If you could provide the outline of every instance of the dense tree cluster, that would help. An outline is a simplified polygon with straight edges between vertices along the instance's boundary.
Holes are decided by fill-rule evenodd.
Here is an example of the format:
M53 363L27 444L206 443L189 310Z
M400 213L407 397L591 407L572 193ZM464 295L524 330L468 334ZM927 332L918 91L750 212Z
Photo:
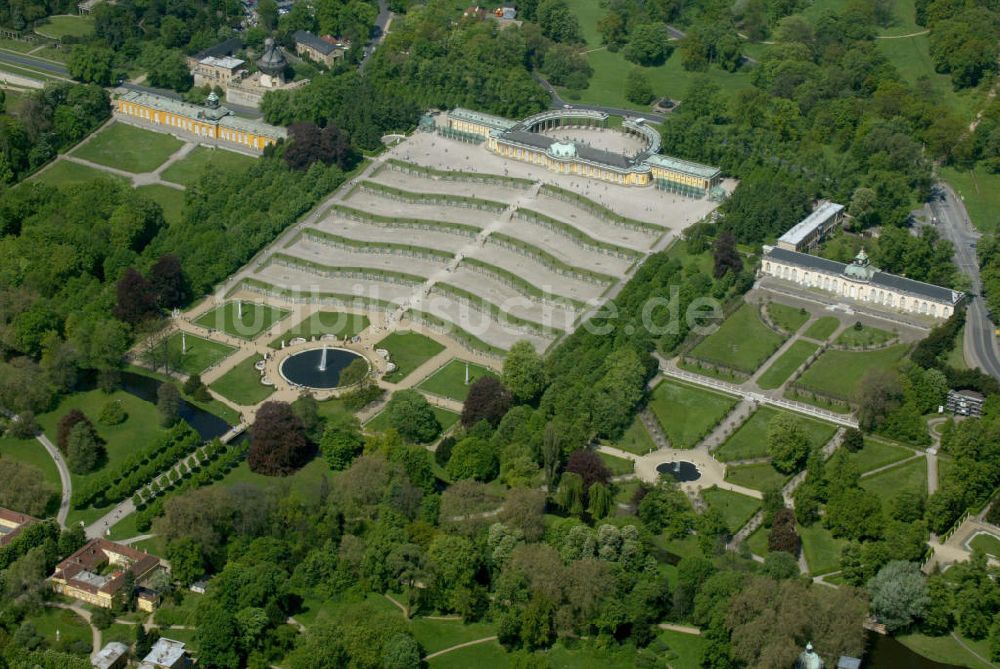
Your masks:
M18 181L50 160L60 151L79 141L108 118L110 106L107 93L96 85L75 86L70 84L50 84L41 90L27 93L14 113L0 115L0 186ZM0 222L0 235L9 232L4 222Z
M259 160L245 173L213 172L189 190L184 220L167 228L159 206L125 184L106 178L60 189L36 183L25 184L7 193L0 203L0 296L0 348L6 361L0 363L0 403L16 413L46 411L55 395L70 389L78 382L78 371L97 371L102 387L112 387L133 330L166 309L184 304L194 292L202 293L237 268L272 238L344 179L340 168L315 165L303 174L291 171L276 157Z

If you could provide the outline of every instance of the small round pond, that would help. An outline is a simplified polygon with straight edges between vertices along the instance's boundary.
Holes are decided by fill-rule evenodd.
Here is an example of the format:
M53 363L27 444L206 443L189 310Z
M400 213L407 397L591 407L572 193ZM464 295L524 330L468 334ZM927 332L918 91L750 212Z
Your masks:
M349 364L358 359L366 360L363 356L346 349L326 347L316 349L312 349L291 355L282 362L280 368L281 375L289 382L297 385L315 389L332 389L340 386L340 374Z
M656 468L659 473L663 476L670 476L679 482L688 482L698 480L701 476L699 470L693 463L685 461L678 461L674 462L667 462L659 464Z

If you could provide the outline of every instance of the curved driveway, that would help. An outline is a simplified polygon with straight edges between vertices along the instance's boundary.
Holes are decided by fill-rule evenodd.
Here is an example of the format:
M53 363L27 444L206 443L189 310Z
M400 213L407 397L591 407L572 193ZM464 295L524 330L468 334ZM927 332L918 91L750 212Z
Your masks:
M72 489L72 484L68 468L62 455L47 437L44 433L39 433L35 438L41 443L55 463L59 474L62 491L60 505L56 518L60 526L65 527L70 505Z
M978 260L975 246L981 234L973 227L961 199L947 183L938 182L935 195L927 205L936 220L936 226L944 238L952 242L954 246L954 260L959 269L970 278L972 296L967 311L965 342L965 353L970 366L976 366L995 378L1000 379L1000 356L997 351L993 324L990 319L982 293L983 287L980 277Z

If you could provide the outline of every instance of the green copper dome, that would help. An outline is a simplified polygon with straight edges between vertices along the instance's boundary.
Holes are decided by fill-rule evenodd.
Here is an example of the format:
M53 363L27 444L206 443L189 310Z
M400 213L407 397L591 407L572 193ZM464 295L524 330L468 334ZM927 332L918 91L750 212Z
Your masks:
M877 269L871 266L869 258L863 249L861 249L852 263L845 268L844 274L853 279L863 281L869 281L874 275Z

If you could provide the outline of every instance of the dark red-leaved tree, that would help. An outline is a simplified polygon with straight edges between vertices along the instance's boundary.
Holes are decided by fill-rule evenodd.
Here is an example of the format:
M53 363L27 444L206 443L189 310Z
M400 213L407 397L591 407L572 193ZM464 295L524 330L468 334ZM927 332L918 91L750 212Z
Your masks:
M726 231L721 233L716 240L713 247L714 271L714 276L719 279L729 271L738 272L742 269L742 260L736 247L736 240L730 232Z
M57 426L57 445L60 451L65 455L67 454L68 444L68 437L74 426L79 423L86 423L93 431L93 425L83 412L78 409L72 409L60 419Z
M307 463L313 454L313 447L306 437L304 427L288 403L280 402L267 402L260 407L251 430L251 443L247 457L248 464L251 470L260 474L272 476L284 476L292 473Z
M588 491L592 484L597 483L607 484L611 476L611 472L604 462L596 452L588 449L578 449L570 454L566 467L566 471L577 474L583 479L584 491Z
M187 280L183 273L180 261L176 255L166 254L159 258L150 270L148 279L151 289L155 295L159 306L168 309L181 306L189 299L190 291Z
M795 529L795 516L793 511L786 506L775 512L772 522L772 526L768 536L768 551L783 551L798 557L801 547L801 541Z
M314 162L319 161L327 165L335 165L345 170L351 169L358 162L358 155L351 142L350 136L335 125L329 125L321 129L311 122L292 123L288 129L290 142L284 153L286 164L293 169L305 170Z
M484 376L476 380L470 385L468 395L464 403L461 418L462 424L469 427L485 419L495 427L511 407L512 403L512 395L499 379L491 376Z
M114 315L121 320L131 324L137 324L156 312L156 296L148 281L136 270L130 267L126 269L116 286L117 303L114 308Z

